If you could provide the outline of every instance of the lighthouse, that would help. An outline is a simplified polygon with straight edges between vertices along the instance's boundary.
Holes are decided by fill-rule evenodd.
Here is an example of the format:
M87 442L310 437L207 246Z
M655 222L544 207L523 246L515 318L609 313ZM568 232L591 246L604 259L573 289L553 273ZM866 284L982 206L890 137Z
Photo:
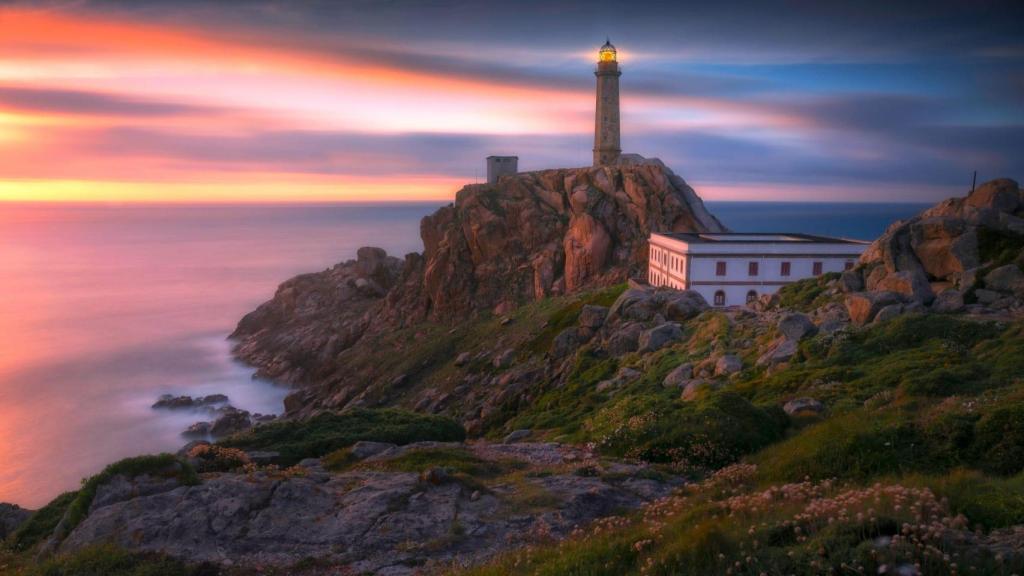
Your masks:
M599 49L599 56L595 72L596 80L596 105L594 153L594 166L615 164L621 153L620 138L619 90L619 77L621 73L618 67L616 50L609 40Z

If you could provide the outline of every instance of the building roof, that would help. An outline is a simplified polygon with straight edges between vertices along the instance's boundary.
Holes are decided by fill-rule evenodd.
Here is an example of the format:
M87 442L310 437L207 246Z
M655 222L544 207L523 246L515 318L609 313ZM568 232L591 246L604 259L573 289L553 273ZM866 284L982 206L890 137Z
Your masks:
M842 244L865 245L869 242L857 240L799 233L771 232L736 233L659 233L651 233L665 237L693 244L700 243L711 243L778 244L804 243L823 244Z

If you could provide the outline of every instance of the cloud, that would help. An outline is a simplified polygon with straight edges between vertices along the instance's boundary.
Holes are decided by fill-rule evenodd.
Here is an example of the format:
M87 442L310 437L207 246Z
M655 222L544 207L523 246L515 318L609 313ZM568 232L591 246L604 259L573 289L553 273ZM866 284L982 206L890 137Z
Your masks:
M110 94L87 91L21 87L0 85L0 109L21 111L81 115L90 115L136 117L155 117L219 113L225 112L219 108L172 102L151 101Z

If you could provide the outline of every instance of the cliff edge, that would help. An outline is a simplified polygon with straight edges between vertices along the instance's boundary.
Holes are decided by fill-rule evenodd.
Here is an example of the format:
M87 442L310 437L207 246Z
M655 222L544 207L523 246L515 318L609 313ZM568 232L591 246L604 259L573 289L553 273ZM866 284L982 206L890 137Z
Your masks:
M646 265L646 239L652 231L720 232L726 230L687 183L658 160L627 155L615 166L543 170L504 177L496 184L467 185L456 194L456 201L421 220L422 253L408 254L403 263L377 249L361 249L358 258L319 273L301 275L282 284L274 298L243 318L233 335L238 357L258 367L262 376L292 383L312 381L327 368L336 369L336 357L370 331L428 320L450 323L483 312L506 313L524 302L619 283L642 273Z

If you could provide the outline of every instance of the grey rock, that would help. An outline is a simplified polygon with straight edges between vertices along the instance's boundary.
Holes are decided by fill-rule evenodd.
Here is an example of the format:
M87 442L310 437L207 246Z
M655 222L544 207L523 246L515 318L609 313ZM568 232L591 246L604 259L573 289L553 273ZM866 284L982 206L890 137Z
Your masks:
M496 368L506 368L512 365L515 358L516 352L514 348L509 348L497 354L496 354L492 360L492 365Z
M823 413L825 409L824 405L816 399L807 397L790 400L784 404L783 409L787 415L793 415L804 412Z
M945 313L953 313L961 311L964 307L964 300L963 295L960 291L953 289L949 289L940 293L932 303L931 308L934 312Z
M642 478L642 467L618 463L611 468L619 477L615 481L557 471L545 477L527 477L517 482L489 484L487 491L468 489L444 468L428 468L423 474L358 470L326 475L318 460L300 462L307 475L283 477L258 471L250 474L224 473L207 478L200 484L110 501L92 511L62 542L58 551L66 554L103 541L134 551L160 551L191 562L212 562L288 573L294 564L311 559L348 567L355 573L410 576L427 563L445 563L457 557L460 562L478 563L498 554L524 545L535 530L543 528L558 538L602 516L621 513L670 494L680 482L659 482ZM564 463L571 448L547 444L461 445L483 459L498 458L534 462L537 457L552 465ZM514 505L516 495L522 490L543 494L551 504L525 513ZM449 538L457 530L468 537ZM394 450L393 458L409 452Z
M531 435L532 431L528 429L518 429L520 430L515 430L506 435L503 440L504 443L509 444L519 442L526 439Z
M0 503L0 542L19 527L32 515L32 511L25 509L13 504L5 503Z
M276 451L247 451L246 454L252 463L260 465L265 465L272 464L280 458L280 453Z
M639 340L643 330L642 325L635 323L627 323L622 327L615 331L609 338L606 347L609 354L614 357L619 357L637 350L639 346Z
M1001 294L995 291L986 289L975 289L975 296L978 302L982 304L989 305L994 303L1002 298Z
M573 354L580 345L579 333L579 329L575 328L567 328L559 333L554 339L552 343L551 353L554 358L562 358Z
M592 305L585 305L581 310L578 323L581 327L593 330L600 328L604 323L609 311L607 307Z
M350 449L351 456L359 460L363 460L372 456L375 456L392 449L396 448L396 445L392 443L368 441L357 441Z
M817 328L810 319L806 315L798 313L789 313L780 318L777 326L780 333L786 338L792 340L799 341L808 336L812 336L817 332Z
M683 363L678 366L668 373L663 380L663 386L668 387L679 387L683 386L685 382L691 379L693 375L693 367L691 363Z
M707 302L697 291L685 290L683 291L668 291L663 297L663 314L668 320L683 321L693 318L710 308Z
M888 305L880 309L873 320L873 323L878 324L884 323L897 317L904 313L904 305L896 303Z
M789 361L797 352L798 346L796 341L788 339L783 339L772 347L758 358L757 365L762 366L770 366Z
M652 352L681 339L683 334L679 324L672 322L667 322L642 333L638 341L638 350L641 352Z
M715 367L715 375L717 376L730 375L742 371L743 365L742 361L737 355L727 354L717 360Z
M888 305L903 302L898 294L891 292L861 292L846 295L844 302L853 325L862 326L873 320L878 311Z
M214 421L210 427L209 432L212 436L219 437L230 435L250 429L252 426L250 415L247 411L234 409L226 412Z
M461 352L456 358L454 362L455 366L460 367L467 365L471 361L472 357L469 352Z
M984 276L984 280L986 288L997 291L1018 294L1024 294L1024 272L1015 264L1009 264L994 269Z
M201 421L192 424L182 432L182 435L186 437L193 437L200 438L208 436L211 434L211 423L207 421Z
M714 390L719 388L720 384L708 381L701 378L697 378L688 381L683 385L683 389L680 395L680 399L684 401L693 401L697 399L706 391Z
M849 293L862 291L864 288L864 280L860 269L851 269L843 272L840 277L838 284L841 291L845 293Z

